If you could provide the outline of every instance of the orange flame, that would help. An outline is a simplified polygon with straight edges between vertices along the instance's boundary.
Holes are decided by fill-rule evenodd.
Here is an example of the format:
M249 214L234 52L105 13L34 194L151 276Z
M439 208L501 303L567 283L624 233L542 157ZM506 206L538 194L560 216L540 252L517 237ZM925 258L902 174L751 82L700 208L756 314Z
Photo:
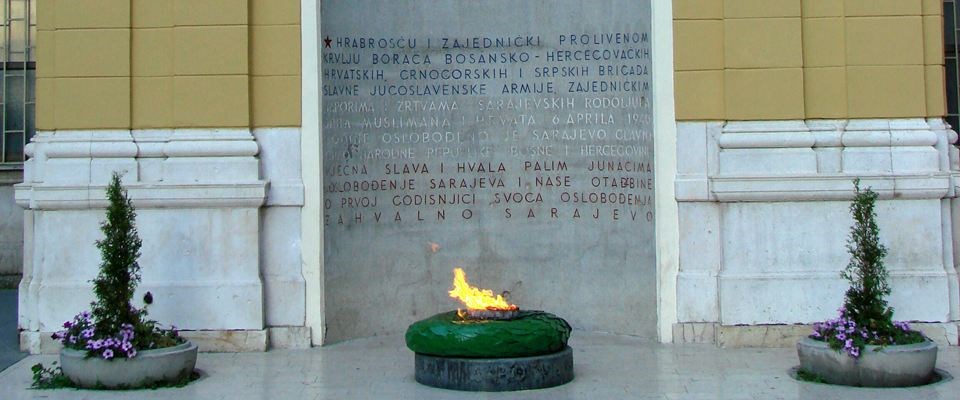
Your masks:
M500 295L494 295L492 290L486 289L480 289L469 285L466 279L465 272L460 268L455 268L454 271L455 276L453 281L454 289L448 292L451 298L459 299L468 309L479 310L515 310L519 308L516 305L510 304Z

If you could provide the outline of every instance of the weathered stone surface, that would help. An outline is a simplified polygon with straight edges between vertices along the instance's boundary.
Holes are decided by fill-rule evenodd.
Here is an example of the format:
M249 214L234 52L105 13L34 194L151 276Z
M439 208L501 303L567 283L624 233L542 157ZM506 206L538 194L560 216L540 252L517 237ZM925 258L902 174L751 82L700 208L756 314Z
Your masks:
M754 326L718 326L717 331L717 345L726 348L753 347L792 347L800 339L809 335L812 330L809 325L756 325Z
M57 340L52 339L51 334L53 333L29 331L21 331L19 337L20 350L24 352L28 352L32 354L57 354L63 347L61 343Z
M483 359L440 357L419 354L415 355L415 379L422 384L447 389L467 391L488 391L492 392L524 390L546 388L561 385L574 379L572 348L567 347L561 351L551 354L531 357Z
M950 322L946 323L911 323L911 328L920 332L933 341L939 346L957 346L960 338L960 325L955 322Z
M269 349L306 349L311 347L311 328L300 326L287 326L283 327L271 327L267 329L269 338Z
M194 343L204 352L256 352L265 351L267 347L267 330L232 330L230 331L181 331L180 334Z
M717 339L716 325L712 323L679 323L673 325L673 343L677 344L696 343L702 343L715 344Z

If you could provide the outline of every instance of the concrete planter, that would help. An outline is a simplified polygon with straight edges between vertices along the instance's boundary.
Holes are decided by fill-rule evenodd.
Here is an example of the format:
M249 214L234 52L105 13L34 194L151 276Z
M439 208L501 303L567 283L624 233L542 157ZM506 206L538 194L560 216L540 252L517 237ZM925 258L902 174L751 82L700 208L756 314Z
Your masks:
M842 385L874 387L903 387L927 384L933 379L937 355L937 345L931 341L909 345L877 346L866 346L858 360L844 353L830 348L827 342L804 338L797 343L797 347L801 370L816 374L829 383Z
M176 346L160 349L140 351L134 358L119 358L112 360L105 360L101 358L87 358L85 351L63 348L60 353L61 367L64 374L76 385L83 388L102 388L113 389L134 388L157 383L176 383L189 376L195 368L197 357L198 347L189 341Z

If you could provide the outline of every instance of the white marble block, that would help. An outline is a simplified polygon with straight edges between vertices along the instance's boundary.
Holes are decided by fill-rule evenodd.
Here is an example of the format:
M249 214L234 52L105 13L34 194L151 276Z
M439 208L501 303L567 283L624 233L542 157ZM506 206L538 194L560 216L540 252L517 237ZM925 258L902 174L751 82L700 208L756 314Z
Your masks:
M264 303L267 326L304 326L306 315L306 284L302 272L301 209L304 203L304 194L300 164L300 130L296 128L265 128L255 130L254 134L260 147L261 177L270 182L266 205L262 210L260 245L262 249L260 263L264 286ZM299 336L293 335L290 340L278 340L285 348L292 345L287 343Z
M719 317L719 308L716 300L718 293L718 277L721 265L722 250L720 226L720 208L718 204L706 202L681 203L679 208L680 226L680 248L696 249L696 251L681 252L677 287L678 317L683 322L706 322L717 321Z
M93 298L90 281L97 273L101 257L93 242L102 236L98 225L104 218L104 188L114 170L123 173L123 182L137 209L137 225L143 244L140 260L142 279L135 302L143 292L152 291L155 302L150 307L150 318L187 330L261 332L265 344L264 284L261 275L261 208L266 199L268 182L260 177L259 147L249 130L197 130L123 131L63 131L39 133L27 150L31 156L24 183L16 186L18 203L25 208L25 272L20 288L20 326L28 336L57 330L61 323L87 307Z
M955 265L955 232L960 227L955 198L958 173L957 150L949 143L957 137L940 119L905 119L901 120L763 121L730 122L722 126L718 140L712 141L704 123L678 123L678 162L691 161L691 166L677 168L677 199L680 204L680 264L677 282L677 311L679 324L715 324L719 326L811 323L835 316L848 284L839 275L850 259L845 246L852 221L848 208L853 194L852 179L861 178L861 187L871 187L881 195L877 208L881 239L889 251L885 260L893 292L888 298L898 320L946 323L960 319L960 296ZM719 168L702 168L702 160L717 160ZM695 186L691 184L696 178L706 182ZM703 188L709 193L693 195Z

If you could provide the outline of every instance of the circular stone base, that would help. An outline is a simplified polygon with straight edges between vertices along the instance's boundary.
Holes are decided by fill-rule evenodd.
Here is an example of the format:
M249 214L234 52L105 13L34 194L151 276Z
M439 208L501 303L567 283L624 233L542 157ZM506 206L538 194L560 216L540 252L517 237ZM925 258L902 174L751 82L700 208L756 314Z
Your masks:
M462 358L433 356L417 353L415 357L415 380L422 384L440 388L465 391L510 391L536 389L552 387L570 382L573 378L573 353L569 346L558 352L539 356L508 358Z
M927 384L931 381L936 363L938 351L937 345L931 341L906 345L890 345L882 347L869 345L863 349L859 358L855 359L840 351L831 348L827 342L804 338L797 342L798 356L802 370L819 376L828 383L852 386L877 387L907 387Z

